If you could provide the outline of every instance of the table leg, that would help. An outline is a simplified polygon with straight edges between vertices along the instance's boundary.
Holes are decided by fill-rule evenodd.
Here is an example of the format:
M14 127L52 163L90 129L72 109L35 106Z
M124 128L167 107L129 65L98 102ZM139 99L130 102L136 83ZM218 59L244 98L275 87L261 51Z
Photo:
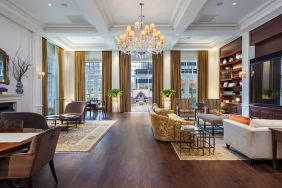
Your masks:
M54 120L55 126L56 127L57 123L56 125L56 120Z
M273 167L274 171L276 171L277 165L277 141L275 139L275 134L272 130L272 148L273 162Z
M69 124L69 121L67 119L67 134L68 132L69 125L68 127Z
M212 134L214 137L214 126L216 125L212 125Z
M206 130L206 121L204 121L204 130Z

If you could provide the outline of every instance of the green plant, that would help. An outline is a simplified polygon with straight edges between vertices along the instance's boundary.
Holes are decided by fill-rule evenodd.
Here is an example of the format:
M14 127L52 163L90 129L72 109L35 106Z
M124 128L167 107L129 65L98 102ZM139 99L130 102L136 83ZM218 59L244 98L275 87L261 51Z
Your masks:
M160 94L161 96L166 97L170 97L174 95L175 94L175 90L171 89L165 89L161 91Z
M111 89L113 90L109 90L107 94L108 97L113 97L111 98L115 97L119 97L122 96L122 91L119 89Z

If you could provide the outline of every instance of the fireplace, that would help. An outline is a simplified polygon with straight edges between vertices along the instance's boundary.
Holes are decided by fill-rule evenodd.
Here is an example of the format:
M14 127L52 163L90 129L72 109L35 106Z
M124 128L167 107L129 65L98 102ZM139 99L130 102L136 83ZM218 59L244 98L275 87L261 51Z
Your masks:
M0 119L1 117L1 113L4 112L11 112L15 111L14 107L14 103L12 102L7 102L5 103L0 103Z

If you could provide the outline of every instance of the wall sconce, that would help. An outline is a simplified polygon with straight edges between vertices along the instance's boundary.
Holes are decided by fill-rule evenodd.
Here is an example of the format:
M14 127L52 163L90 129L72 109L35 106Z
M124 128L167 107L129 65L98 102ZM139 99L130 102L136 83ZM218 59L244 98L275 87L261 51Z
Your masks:
M243 78L247 78L247 72L246 71L242 71L240 72L239 73L239 77Z
M45 76L45 72L40 71L36 74L38 75L38 79L40 79L44 77Z

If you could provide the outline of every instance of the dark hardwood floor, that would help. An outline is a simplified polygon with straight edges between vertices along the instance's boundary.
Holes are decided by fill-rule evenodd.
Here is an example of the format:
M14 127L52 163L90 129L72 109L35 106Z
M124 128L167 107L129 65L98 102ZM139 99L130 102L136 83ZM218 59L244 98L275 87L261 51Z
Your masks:
M131 188L138 187L152 187L156 188L177 187L226 187L230 188L241 187L282 187L282 172L273 172L271 166L271 162L257 162L252 166L243 161L180 161L174 151L170 143L159 142L154 139L151 130L149 117L147 113L126 113L112 115L111 119L117 119L118 121L95 147L90 153L56 154L54 161L59 183L56 185L52 177L49 167L47 166L33 176L33 185L37 188L52 188L56 187L65 188L75 188L82 187L97 188L104 187L108 188L117 187Z

